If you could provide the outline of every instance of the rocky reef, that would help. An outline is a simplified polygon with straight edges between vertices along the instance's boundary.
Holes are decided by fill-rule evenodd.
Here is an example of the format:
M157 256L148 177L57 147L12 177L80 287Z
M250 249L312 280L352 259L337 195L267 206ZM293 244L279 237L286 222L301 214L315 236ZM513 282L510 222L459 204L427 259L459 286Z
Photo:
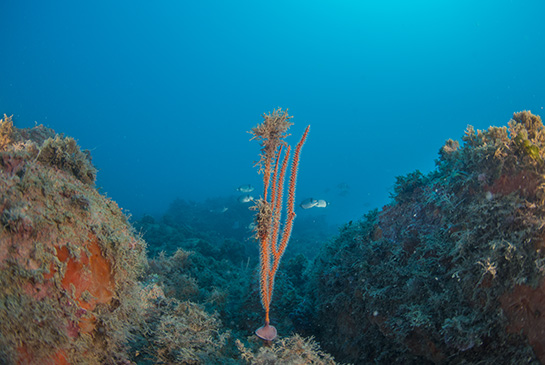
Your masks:
M51 129L40 126L29 129L16 129L8 116L0 121L0 362L8 364L119 363L127 359L125 347L131 329L136 326L140 309L137 276L146 264L145 243L134 233L125 216L115 202L99 194L93 186L96 174L88 153L80 150L74 139L55 134Z
M96 172L89 153L80 149L75 140L41 126L18 130L7 116L0 123L0 363L13 364L143 364L166 363L335 364L335 360L352 363L506 363L545 363L545 202L545 129L539 117L527 112L515 113L508 126L479 131L469 127L461 141L448 140L439 152L436 169L427 175L418 171L396 178L391 203L343 226L312 261L308 254L319 241L326 242L304 218L296 221L291 251L279 268L271 317L282 336L267 345L252 333L261 321L256 244L246 226L252 215L234 200L211 200L201 205L177 200L160 220L147 215L135 224L149 242L145 244L116 203L100 194L94 186Z
M545 279L545 129L539 117L525 111L514 114L507 127L492 127L483 131L468 128L460 143L449 139L440 150L436 169L425 175L418 171L397 178L391 202L381 210L370 211L361 221L347 223L335 241L328 244L315 261L309 290L314 308L312 323L318 340L336 359L357 363L506 363L545 363Z

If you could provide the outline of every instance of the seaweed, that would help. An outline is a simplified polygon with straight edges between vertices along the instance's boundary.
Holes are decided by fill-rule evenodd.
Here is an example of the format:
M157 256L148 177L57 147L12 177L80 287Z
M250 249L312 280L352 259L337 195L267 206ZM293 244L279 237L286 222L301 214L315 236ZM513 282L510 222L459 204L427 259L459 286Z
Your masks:
M8 117L8 116L4 114L4 118L0 120L0 151L3 150L9 145L13 142L12 136L13 128L13 124L12 117Z
M239 340L235 341L243 360L250 364L273 364L278 363L294 365L297 364L336 364L332 356L322 351L313 338L304 338L296 334L282 339L276 343L269 347L262 347L257 351L253 351L249 349Z
M90 185L94 184L96 177L96 170L92 164L89 151L81 151L77 145L76 141L70 137L63 137L58 135L53 138L45 140L40 150L38 161L45 164L56 167L63 171L70 173L84 183Z

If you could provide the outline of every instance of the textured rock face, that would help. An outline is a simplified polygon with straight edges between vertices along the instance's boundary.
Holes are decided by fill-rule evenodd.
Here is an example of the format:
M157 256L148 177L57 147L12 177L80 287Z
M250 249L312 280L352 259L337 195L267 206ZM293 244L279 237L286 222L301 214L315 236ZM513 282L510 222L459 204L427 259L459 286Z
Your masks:
M116 203L98 193L94 187L95 170L91 163L89 154L81 151L73 139L57 135L51 130L40 126L30 129L20 130L14 127L10 118L6 117L0 122L0 363L81 363L109 363L123 361L126 357L123 346L140 310L137 291L136 276L145 264L145 245L133 232L124 215Z
M417 171L397 179L392 202L381 210L371 212L360 221L346 225L335 242L331 243L316 261L313 289L316 312L314 323L319 332L317 338L338 360L359 363L375 362L432 363L503 363L507 357L511 363L545 362L545 345L543 333L545 258L545 129L539 117L527 112L515 113L508 127L492 127L485 131L476 131L470 126L463 138L463 146L451 139L441 148L436 170L427 175Z

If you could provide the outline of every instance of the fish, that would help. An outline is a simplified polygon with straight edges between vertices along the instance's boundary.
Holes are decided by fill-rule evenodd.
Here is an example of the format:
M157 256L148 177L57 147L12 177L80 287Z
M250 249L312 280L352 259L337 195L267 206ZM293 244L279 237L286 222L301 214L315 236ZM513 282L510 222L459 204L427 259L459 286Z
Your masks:
M316 207L319 208L323 208L327 207L330 203L322 199L317 199L310 198L303 200L300 205L300 207L304 209L308 209Z
M238 191L244 193L249 193L253 191L254 191L254 187L252 185L248 184L244 185L242 185L235 189Z
M303 209L309 209L315 207L318 201L312 198L308 198L308 199L303 200L299 206Z
M248 203L254 200L253 196L246 194L248 195L243 195L238 198L238 202L241 203Z
M324 200L321 199L316 201L315 207L319 208L323 208L327 207L330 203Z

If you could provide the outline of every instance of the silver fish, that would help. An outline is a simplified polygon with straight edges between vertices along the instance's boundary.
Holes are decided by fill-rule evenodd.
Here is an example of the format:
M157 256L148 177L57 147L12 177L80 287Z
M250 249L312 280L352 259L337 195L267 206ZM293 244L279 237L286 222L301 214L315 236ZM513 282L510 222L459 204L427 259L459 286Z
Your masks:
M324 200L321 199L316 201L315 207L319 208L323 208L327 207L330 203Z
M235 189L238 191L244 193L249 193L253 191L254 191L254 187L252 185L248 184L246 185L242 185Z
M315 207L318 201L312 198L308 198L308 199L303 200L300 205L301 208L304 209L309 209Z
M239 203L248 203L254 200L253 196L249 195L243 195L239 197L238 200Z

